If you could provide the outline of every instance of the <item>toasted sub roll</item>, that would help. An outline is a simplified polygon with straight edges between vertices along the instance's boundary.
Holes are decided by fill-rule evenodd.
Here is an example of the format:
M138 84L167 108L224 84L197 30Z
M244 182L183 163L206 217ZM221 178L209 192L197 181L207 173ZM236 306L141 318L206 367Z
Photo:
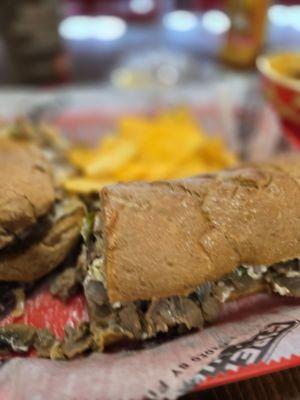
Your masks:
M103 262L101 268L110 302L124 302L178 295L184 296L193 291L198 286L210 281L215 281L232 272L240 265L269 265L294 259L300 257L300 157L296 154L281 157L265 163L250 163L214 174L193 177L188 179L160 182L119 184L106 187L100 191L100 206L97 223L101 228Z

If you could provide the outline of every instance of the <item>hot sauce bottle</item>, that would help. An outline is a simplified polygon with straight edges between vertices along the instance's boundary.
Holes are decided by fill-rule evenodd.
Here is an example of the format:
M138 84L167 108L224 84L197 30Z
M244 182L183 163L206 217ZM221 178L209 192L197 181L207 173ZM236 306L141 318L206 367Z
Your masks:
M227 34L220 56L223 61L235 67L242 68L248 68L254 66L256 57L258 54L263 44L267 12L269 4L269 0L228 0L227 5L227 13L231 21L231 26Z

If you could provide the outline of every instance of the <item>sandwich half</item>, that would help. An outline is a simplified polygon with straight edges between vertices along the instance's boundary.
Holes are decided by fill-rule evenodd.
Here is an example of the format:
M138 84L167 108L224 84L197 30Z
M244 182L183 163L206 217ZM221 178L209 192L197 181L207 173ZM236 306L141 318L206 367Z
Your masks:
M0 158L1 162L0 179L0 281L8 281L29 282L40 278L47 274L61 263L79 242L81 225L84 214L84 209L81 203L77 200L58 195L54 182L52 167L40 149L33 144L25 140L13 140L2 136L0 140Z
M147 183L118 184L106 187L100 191L97 212L86 221L85 245L79 261L84 279L84 289L89 309L92 331L97 348L103 349L113 343L124 340L144 340L166 332L178 332L201 328L205 323L215 320L223 303L252 293L267 291L286 296L300 296L300 156L295 154L280 157L265 163L249 164L214 174L198 176L187 179Z

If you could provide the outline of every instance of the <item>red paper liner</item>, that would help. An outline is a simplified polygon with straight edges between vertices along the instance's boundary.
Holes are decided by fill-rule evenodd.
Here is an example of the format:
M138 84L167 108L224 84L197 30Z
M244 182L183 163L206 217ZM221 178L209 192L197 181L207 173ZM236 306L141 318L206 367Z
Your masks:
M67 325L75 326L82 321L88 319L85 300L82 294L78 294L74 296L66 303L62 302L60 299L53 297L46 286L25 301L25 305L24 314L19 317L15 317L9 315L0 321L0 326L4 326L11 323L22 323L30 325L40 329L47 328L52 331L57 338L62 339L64 334L64 330Z
M296 355L293 355L289 358L283 358L278 361L271 361L270 363L260 362L256 364L253 364L246 366L239 367L237 371L229 371L225 373L220 373L212 377L207 377L205 381L197 385L193 390L197 392L201 391L215 387L240 381L269 374L291 368L295 367L300 365L300 356Z

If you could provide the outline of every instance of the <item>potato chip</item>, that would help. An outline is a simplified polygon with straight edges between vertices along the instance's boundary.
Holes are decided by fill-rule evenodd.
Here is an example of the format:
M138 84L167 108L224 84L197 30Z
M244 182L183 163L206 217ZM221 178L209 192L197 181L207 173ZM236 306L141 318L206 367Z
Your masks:
M126 166L115 173L115 179L118 181L123 181L125 182L135 180L139 180L148 179L147 174L147 170L149 166L139 160L134 160L136 161L129 162Z
M78 147L80 148L75 148L70 151L69 154L69 161L75 166L80 169L84 168L86 164L88 164L95 156L94 152L90 149L82 148Z
M204 172L211 172L212 170L204 161L196 157L195 157L190 160L182 164L182 166L177 168L176 171L176 177L181 178L187 177L190 176L194 176L200 174Z
M138 148L134 142L131 142L124 139L120 139L108 150L104 149L100 149L98 156L91 160L91 162L86 164L83 169L87 176L93 177L98 176L102 177L108 174L112 174L127 165L127 163L131 161L136 154L137 154Z
M96 179L92 179L87 177L75 177L73 178L69 178L65 180L64 185L65 189L71 192L75 192L85 194L93 193L97 193L101 188L110 184L115 183L112 181Z
M106 135L95 149L75 148L70 151L69 159L81 172L80 176L69 179L65 182L65 188L71 192L84 193L90 193L98 191L104 185L120 181L125 182L136 180L151 180L181 178L215 170L233 165L236 161L235 155L227 150L225 145L219 137L211 137L203 130L185 107L163 113L155 117L125 117L120 120L116 132L112 135Z

